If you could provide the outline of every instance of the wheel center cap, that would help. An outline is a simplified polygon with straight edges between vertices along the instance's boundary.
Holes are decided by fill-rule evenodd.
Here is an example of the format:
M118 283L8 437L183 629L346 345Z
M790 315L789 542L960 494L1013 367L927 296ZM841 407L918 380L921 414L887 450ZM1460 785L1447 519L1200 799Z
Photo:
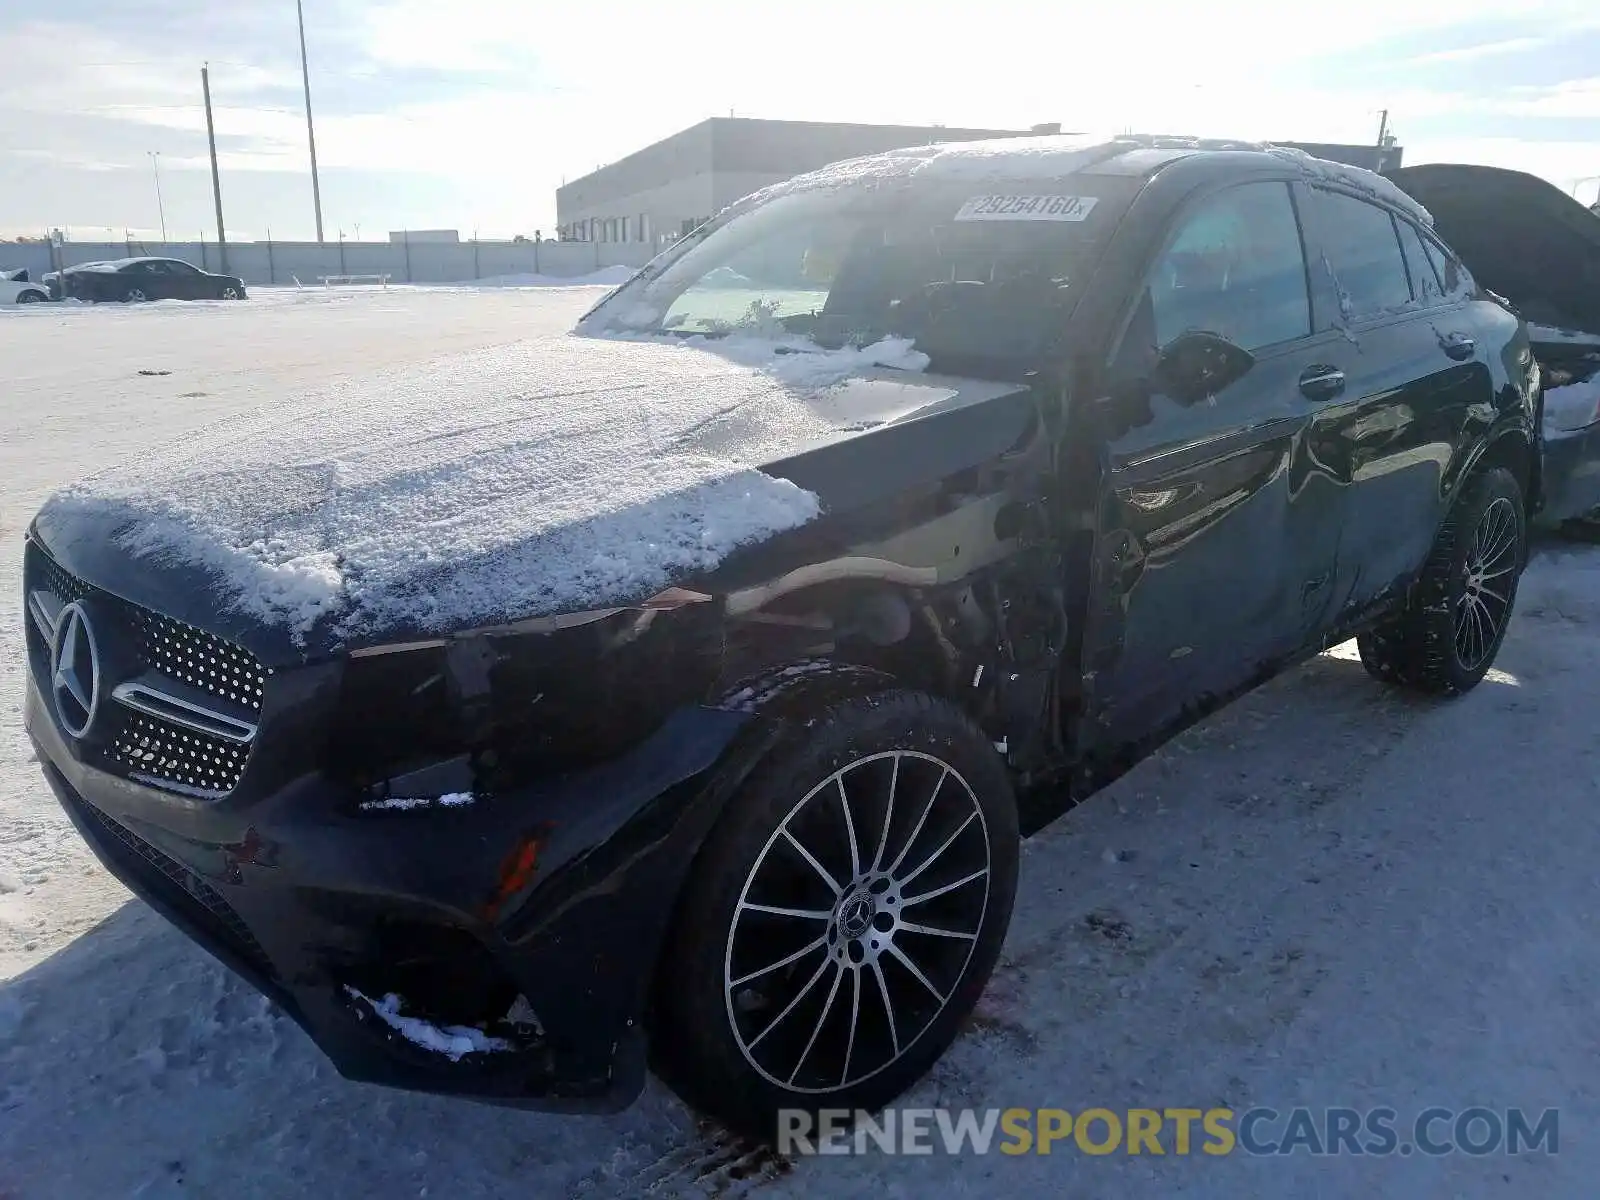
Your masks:
M868 893L858 893L844 901L840 908L838 921L841 932L845 937L852 938L862 936L871 925L877 911L876 899Z

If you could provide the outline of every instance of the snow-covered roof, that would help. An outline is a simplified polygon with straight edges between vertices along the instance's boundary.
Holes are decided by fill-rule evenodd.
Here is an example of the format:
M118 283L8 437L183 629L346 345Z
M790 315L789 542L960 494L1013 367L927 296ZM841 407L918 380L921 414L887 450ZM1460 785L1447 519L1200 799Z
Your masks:
M179 261L160 256L135 256L112 260L100 260L73 265L66 268L67 272L84 271L102 273L114 272L126 266L150 262L162 262Z
M1297 148L1247 141L1095 134L1073 134L1017 137L943 143L904 148L838 162L758 191L738 204L744 208L788 193L909 179L958 182L1009 179L1058 179L1073 175L1119 154L1156 147L1198 153L1217 151L1253 151L1270 154L1300 171L1309 181L1335 183L1377 197L1431 225L1432 219L1424 207L1385 177L1363 168L1315 157Z

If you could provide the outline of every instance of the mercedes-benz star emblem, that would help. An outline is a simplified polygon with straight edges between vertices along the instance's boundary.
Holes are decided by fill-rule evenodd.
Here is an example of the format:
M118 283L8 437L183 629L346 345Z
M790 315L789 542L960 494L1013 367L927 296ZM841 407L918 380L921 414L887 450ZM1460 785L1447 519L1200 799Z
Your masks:
M74 602L62 609L57 620L51 651L51 686L56 713L62 727L73 738L82 739L94 721L100 697L100 656L93 628L83 604Z

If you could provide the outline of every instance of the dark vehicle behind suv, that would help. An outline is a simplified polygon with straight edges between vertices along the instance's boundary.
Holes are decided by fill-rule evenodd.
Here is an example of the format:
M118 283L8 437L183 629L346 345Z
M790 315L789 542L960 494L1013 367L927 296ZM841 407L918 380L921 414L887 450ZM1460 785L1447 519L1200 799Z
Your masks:
M93 302L137 302L167 299L181 300L244 299L247 293L243 281L237 277L204 271L182 260L156 257L141 257L81 264L47 274L42 279L54 299L70 298Z
M238 420L172 460L137 464L125 486L92 481L51 498L27 535L28 723L45 775L87 841L126 884L292 1013L348 1077L533 1107L606 1110L632 1102L649 1063L695 1104L763 1133L782 1107L872 1108L893 1099L941 1056L978 1000L1004 940L1015 892L1020 838L1128 767L1155 744L1286 666L1354 636L1373 676L1446 696L1474 688L1492 664L1512 611L1537 481L1536 373L1525 330L1434 234L1426 211L1377 176L1262 147L1048 138L906 150L806 175L737 204L602 301L569 337L409 388L379 380L370 401L272 414L255 436ZM744 464L749 473L694 485L682 473L706 461Z

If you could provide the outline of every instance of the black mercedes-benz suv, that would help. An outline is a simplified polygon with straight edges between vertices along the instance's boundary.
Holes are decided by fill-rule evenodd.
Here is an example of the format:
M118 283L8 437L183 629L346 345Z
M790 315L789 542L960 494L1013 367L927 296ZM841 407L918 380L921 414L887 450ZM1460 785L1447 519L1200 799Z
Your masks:
M1013 907L1020 840L1177 731L1277 671L1353 636L1375 677L1442 695L1470 690L1490 669L1512 610L1538 485L1538 373L1523 325L1434 234L1427 212L1382 178L1271 147L1174 140L1044 138L913 149L842 164L751 196L666 252L587 314L574 332L280 404L51 497L27 533L28 726L49 784L106 867L210 951L284 1006L347 1077L530 1107L604 1111L631 1103L650 1065L697 1106L759 1131L784 1107L875 1108L909 1087L956 1038L995 964Z

